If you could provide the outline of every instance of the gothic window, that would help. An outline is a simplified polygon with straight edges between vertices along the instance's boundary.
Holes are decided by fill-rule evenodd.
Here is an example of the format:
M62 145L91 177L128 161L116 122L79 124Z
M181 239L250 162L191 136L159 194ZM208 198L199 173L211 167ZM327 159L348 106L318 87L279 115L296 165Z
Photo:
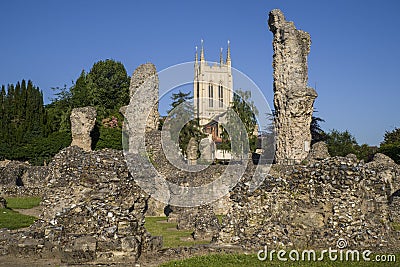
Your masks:
M209 107L213 107L213 87L212 83L209 83L208 91L209 99Z
M223 105L223 88L222 83L221 81L218 87L218 93L219 103L219 107L221 107L222 109Z

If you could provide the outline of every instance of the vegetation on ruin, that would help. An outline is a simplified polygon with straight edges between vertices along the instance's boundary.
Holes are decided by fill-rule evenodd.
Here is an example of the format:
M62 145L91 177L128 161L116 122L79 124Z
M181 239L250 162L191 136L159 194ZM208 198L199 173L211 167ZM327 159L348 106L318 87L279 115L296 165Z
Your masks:
M216 215L217 218L220 225L222 224L223 220L223 219L225 215Z
M392 222L391 225L395 231L400 231L400 222Z

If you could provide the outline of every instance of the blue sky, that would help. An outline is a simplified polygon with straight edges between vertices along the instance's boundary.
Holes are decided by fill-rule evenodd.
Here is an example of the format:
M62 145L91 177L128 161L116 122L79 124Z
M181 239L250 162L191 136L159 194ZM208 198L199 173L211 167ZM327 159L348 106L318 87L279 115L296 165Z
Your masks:
M400 126L399 106L400 92L399 74L400 50L397 46L400 42L400 0L362 1L346 0L324 1L303 0L237 1L68 1L47 0L29 1L15 0L0 2L0 84L15 83L22 79L30 79L43 90L46 103L52 96L51 87L71 86L72 80L76 80L83 68L88 72L95 61L111 58L123 63L130 75L139 64L152 61L159 71L175 64L194 60L195 45L200 45L200 39L204 39L205 55L207 60L218 61L220 47L226 48L227 39L231 41L232 65L250 77L261 89L271 106L273 97L272 86L272 36L267 27L268 11L280 7L288 20L294 21L297 27L310 33L312 42L309 58L309 85L315 87L319 95L315 104L317 115L327 121L321 125L326 130L334 129L351 131L359 143L378 145L382 140L384 132Z

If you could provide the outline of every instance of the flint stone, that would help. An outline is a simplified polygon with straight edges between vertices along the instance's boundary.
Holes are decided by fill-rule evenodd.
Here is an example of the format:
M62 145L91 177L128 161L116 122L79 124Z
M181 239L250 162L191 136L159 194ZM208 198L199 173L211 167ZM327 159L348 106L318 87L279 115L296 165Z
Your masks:
M308 159L313 160L322 160L330 157L326 143L322 141L321 141L312 145L311 151L310 152L308 156Z
M310 148L311 140L310 124L312 119L314 101L317 96L316 91L312 88L307 86L308 76L307 55L309 54L311 42L310 35L306 32L296 29L293 22L286 21L282 11L275 9L270 12L268 24L270 30L274 36L273 41L274 57L273 55L274 99L274 106L276 113L275 119L276 141L276 146L275 161L280 164L292 161L299 163L307 157Z

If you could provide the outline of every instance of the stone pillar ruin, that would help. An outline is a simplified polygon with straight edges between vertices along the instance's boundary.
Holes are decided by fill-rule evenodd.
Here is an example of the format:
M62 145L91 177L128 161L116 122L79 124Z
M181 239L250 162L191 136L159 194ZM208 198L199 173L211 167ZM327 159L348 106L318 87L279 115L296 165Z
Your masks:
M90 135L95 125L97 113L95 107L83 107L81 108L74 108L71 113L70 117L72 138L71 146L77 146L81 148L86 151L91 151L92 140Z
M215 154L216 148L215 143L212 139L211 135L208 136L208 137L201 139L199 144L200 156L200 160L203 164L205 163L209 164L213 162L215 158Z
M130 104L133 104L133 97L135 93L137 93L139 87L144 85L142 84L146 82L150 82L147 87L147 91L148 95L142 99L142 102L148 105L152 105L153 107L148 117L146 122L142 122L146 124L146 131L157 130L159 123L158 101L159 93L159 83L156 68L153 63L147 63L138 66L132 75L130 83Z
M128 167L132 177L135 177L135 181L145 192L161 202L167 203L169 199L169 191L164 178L160 177L150 161L150 156L146 148L146 135L151 131L158 130L158 122L159 116L158 112L159 80L155 66L151 63L146 63L138 67L132 75L130 86L130 100L129 105L125 108L120 109L120 112L124 114L125 118L124 125L124 134L128 135L128 142L124 141L124 152ZM126 143L129 147L125 147Z
M196 140L196 138L192 137L189 141L189 142L187 146L186 154L189 166L190 165L196 165L197 163L197 159L198 143Z
M311 40L309 34L301 30L297 30L293 22L286 21L282 11L275 9L270 12L268 24L270 30L274 36L273 41L274 57L273 55L274 99L275 117L276 145L275 160L277 164L299 163L307 157L310 149L311 139L310 124L312 119L313 109L313 104L317 94L315 90L307 85L308 79L308 74L307 57L310 51Z
M129 105L120 109L120 111L125 117L124 131L128 132L129 138L129 147L128 151L131 153L138 154L140 150L144 150L145 131L146 132L158 129L159 119L158 107L159 81L155 66L151 63L141 64L133 73L130 82L130 101Z

